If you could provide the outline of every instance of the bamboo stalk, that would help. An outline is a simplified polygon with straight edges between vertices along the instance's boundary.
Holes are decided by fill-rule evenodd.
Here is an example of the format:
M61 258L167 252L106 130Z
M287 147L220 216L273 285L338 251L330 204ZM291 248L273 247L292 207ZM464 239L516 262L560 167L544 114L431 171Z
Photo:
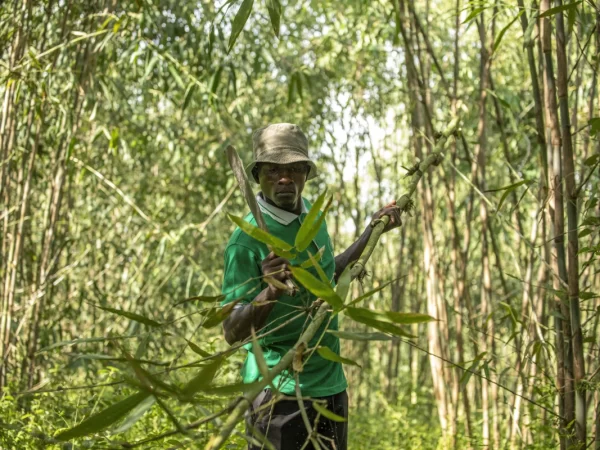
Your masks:
M563 158L562 162L567 196L567 235L568 243L567 250L568 266L567 270L568 290L572 337L570 343L573 356L573 367L575 398L575 431L578 446L586 445L586 406L585 391L580 387L585 375L585 365L579 296L579 267L578 254L579 250L578 231L577 199L578 195L575 180L575 173L568 98L568 74L563 13L559 12L556 16L557 79L557 83L562 140ZM562 5L562 0L557 0L558 7Z
M556 252L553 256L554 269L559 276L554 278L555 288L561 290L560 281L567 283L567 274L564 244L564 207L561 156L561 135L556 100L556 90L553 67L550 19L546 17L541 20L541 43L544 56L544 81L546 116L546 121L551 134L551 140L548 144L548 151L551 156L552 162L550 179L553 192L553 233ZM557 340L557 356L559 360L557 382L564 406L562 426L565 432L575 419L575 405L572 366L572 354L568 350L571 337L570 312L566 305L562 295L556 295L556 309L559 314L555 318L555 324ZM550 0L543 0L540 4L540 14L550 9ZM568 447L571 443L569 438L563 443L561 437L561 447ZM560 316L564 317L563 321Z

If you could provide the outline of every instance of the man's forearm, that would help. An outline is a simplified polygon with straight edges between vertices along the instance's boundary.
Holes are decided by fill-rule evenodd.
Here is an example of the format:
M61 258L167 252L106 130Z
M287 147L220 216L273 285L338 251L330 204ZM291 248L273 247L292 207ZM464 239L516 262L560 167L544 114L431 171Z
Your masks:
M367 227L357 241L356 241L342 253L335 257L335 280L337 281L339 277L343 272L349 263L358 260L365 248L372 233L373 228L370 226Z
M266 288L259 293L253 302L236 308L223 323L223 327L225 332L225 339L230 345L236 342L242 341L248 338L251 334L252 326L257 331L264 326L268 316L275 304L276 297L269 288ZM269 300L274 300L261 305L256 303Z

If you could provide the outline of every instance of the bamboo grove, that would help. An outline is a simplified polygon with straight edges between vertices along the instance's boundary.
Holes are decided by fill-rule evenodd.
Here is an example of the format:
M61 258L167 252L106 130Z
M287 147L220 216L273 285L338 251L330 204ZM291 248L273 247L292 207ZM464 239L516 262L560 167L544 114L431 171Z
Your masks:
M0 6L0 397L0 447L8 448L62 447L67 440L83 446L182 448L245 444L239 399L257 386L240 386L238 373L245 351L224 342L220 325L228 310L218 308L224 246L234 226L227 215L242 216L247 210L223 151L235 144L244 160L250 157L250 131L271 122L296 122L307 132L322 175L307 188L311 200L326 191L333 195L326 217L336 251L342 250L357 237L375 209L415 189L402 229L383 236L365 265L366 276L349 288L348 299L363 298L357 305L339 305L343 355L350 388L352 448L600 449L600 373L598 327L600 320L600 143L598 68L600 61L600 6L594 0L497 0L257 1L89 0L8 0ZM443 139L445 157L436 168L424 170L418 186L409 180ZM442 133L455 118L459 125L446 142Z

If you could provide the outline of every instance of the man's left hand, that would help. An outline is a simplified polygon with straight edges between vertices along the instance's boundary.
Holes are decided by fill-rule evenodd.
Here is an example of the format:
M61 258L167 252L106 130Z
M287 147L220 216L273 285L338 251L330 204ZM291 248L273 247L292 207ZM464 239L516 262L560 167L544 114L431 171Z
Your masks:
M402 225L400 214L400 209L396 206L396 202L395 200L390 203L381 209L372 216L372 224L378 219L386 215L390 216L390 220L383 230L384 233L396 228Z

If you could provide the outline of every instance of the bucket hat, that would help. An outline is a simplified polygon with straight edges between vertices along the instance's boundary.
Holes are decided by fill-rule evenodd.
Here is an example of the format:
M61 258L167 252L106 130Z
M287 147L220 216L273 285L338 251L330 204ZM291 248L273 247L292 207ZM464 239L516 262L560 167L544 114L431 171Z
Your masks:
M253 160L246 168L246 172L250 180L257 182L253 176L252 172L257 163L288 164L299 162L305 162L310 166L310 170L307 179L314 179L317 175L317 169L315 163L309 158L308 151L308 139L299 126L288 123L278 123L269 125L256 130L253 135Z

